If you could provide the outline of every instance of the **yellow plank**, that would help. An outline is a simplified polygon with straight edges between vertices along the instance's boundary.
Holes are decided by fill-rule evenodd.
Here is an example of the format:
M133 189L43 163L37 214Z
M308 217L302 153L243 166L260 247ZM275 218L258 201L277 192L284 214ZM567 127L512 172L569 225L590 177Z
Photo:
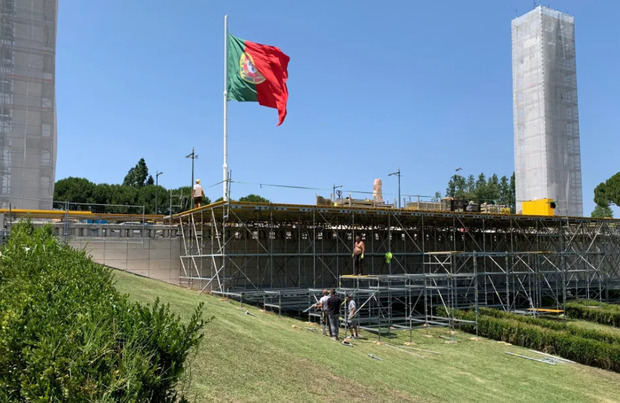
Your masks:
M562 313L565 311L557 309L538 308L529 308L526 310L531 311L539 312L556 313Z
M95 213L88 211L80 211L48 210L26 209L0 209L0 214L10 214L16 217L31 218L62 219L65 217L83 219L102 219L122 221L140 220L144 219L154 221L159 221L163 220L163 215L147 214L134 214L112 213Z

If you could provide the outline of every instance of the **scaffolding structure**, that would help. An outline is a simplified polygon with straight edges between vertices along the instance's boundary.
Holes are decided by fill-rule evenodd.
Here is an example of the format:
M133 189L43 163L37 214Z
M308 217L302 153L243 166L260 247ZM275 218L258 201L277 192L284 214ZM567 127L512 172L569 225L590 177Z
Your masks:
M546 306L561 308L567 300L579 297L606 299L607 293L620 286L620 220L573 217L554 217L425 211L373 208L334 207L238 202L216 203L176 215L182 239L181 264L181 283L202 290L262 305L267 309L302 312L315 302L323 288L336 288L340 294L352 294L360 306L358 320L361 326L371 328L441 325L454 326L454 318L437 313L482 305L511 311ZM354 240L359 234L365 242L364 276L351 276L353 269L352 249ZM392 259L385 259L389 251Z

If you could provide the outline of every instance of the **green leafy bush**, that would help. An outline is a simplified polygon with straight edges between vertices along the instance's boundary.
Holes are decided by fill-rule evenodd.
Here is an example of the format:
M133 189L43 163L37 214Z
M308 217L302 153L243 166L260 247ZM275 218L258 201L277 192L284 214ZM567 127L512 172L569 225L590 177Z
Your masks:
M607 332L597 329L589 329L578 327L566 321L553 320L536 317L526 316L509 312L488 308L479 308L479 313L484 315L507 319L511 319L559 331L565 331L576 336L597 340L609 343L615 343L620 344L620 334L613 332Z
M577 318L595 322L616 327L620 327L620 305L609 304L593 300L575 300L565 304L565 311L566 315L572 318Z
M503 318L481 314L478 319L478 334L482 336L557 355L583 364L595 366L620 372L620 345L613 343L608 343L574 335L567 332L546 328L514 319ZM458 319L475 320L475 312L456 310L452 314ZM462 329L471 332L475 332L475 324L463 324Z
M111 271L87 258L84 252L79 252L57 242L49 228L35 229L29 224L20 224L12 227L10 239L3 249L0 259L0 401L44 400L81 401L103 400L116 401L171 401L177 398L175 387L182 375L184 362L192 348L198 344L202 337L201 330L205 323L202 318L202 304L197 307L189 322L185 324L158 301L149 307L130 302L116 291Z

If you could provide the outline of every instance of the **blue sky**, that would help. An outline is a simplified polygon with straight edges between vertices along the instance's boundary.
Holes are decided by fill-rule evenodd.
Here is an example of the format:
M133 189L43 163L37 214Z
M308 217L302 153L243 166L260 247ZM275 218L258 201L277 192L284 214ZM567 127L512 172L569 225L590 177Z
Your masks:
M492 173L509 176L513 171L513 136L510 20L532 9L532 0L442 1L323 1L311 2L265 1L261 2L184 0L104 1L60 0L59 5L57 52L58 179L75 175L99 183L120 183L129 169L143 156L151 172L164 171L159 183L169 188L191 183L191 161L183 157L196 147L196 173L211 200L221 196L221 185L210 187L222 178L223 15L229 14L229 32L251 41L279 46L290 58L288 115L283 125L277 128L277 110L250 103L229 102L229 163L234 180L246 183L232 185L232 198L256 192L276 202L313 203L315 194L328 196L334 183L348 190L372 191L373 178L382 177L385 199L394 200L398 182L387 173L402 169L402 194L433 195L435 191L445 192L447 181L459 166L464 174ZM549 0L542 4L575 16L584 207L586 216L593 210L593 187L618 171L620 67L620 1ZM322 190L301 190L264 186L260 183L305 186Z

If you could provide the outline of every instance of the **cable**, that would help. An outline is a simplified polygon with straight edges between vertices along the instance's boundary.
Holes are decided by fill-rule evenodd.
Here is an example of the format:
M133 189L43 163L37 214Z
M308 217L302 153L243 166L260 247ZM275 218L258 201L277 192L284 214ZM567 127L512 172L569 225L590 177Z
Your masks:
M308 186L292 185L283 184L263 183L242 181L228 180L232 183L246 185L256 185L260 188L265 187L269 187L284 188L305 190L324 191L328 191L330 192L334 189L330 188L312 187ZM374 192L370 191L355 190L347 189L343 189L342 193L360 194L369 195L374 195ZM411 194L401 194L401 196L415 198L433 199L434 196ZM209 186L210 189L216 186L220 185L224 182L223 180ZM397 193L383 192L382 193L383 196L393 196Z

